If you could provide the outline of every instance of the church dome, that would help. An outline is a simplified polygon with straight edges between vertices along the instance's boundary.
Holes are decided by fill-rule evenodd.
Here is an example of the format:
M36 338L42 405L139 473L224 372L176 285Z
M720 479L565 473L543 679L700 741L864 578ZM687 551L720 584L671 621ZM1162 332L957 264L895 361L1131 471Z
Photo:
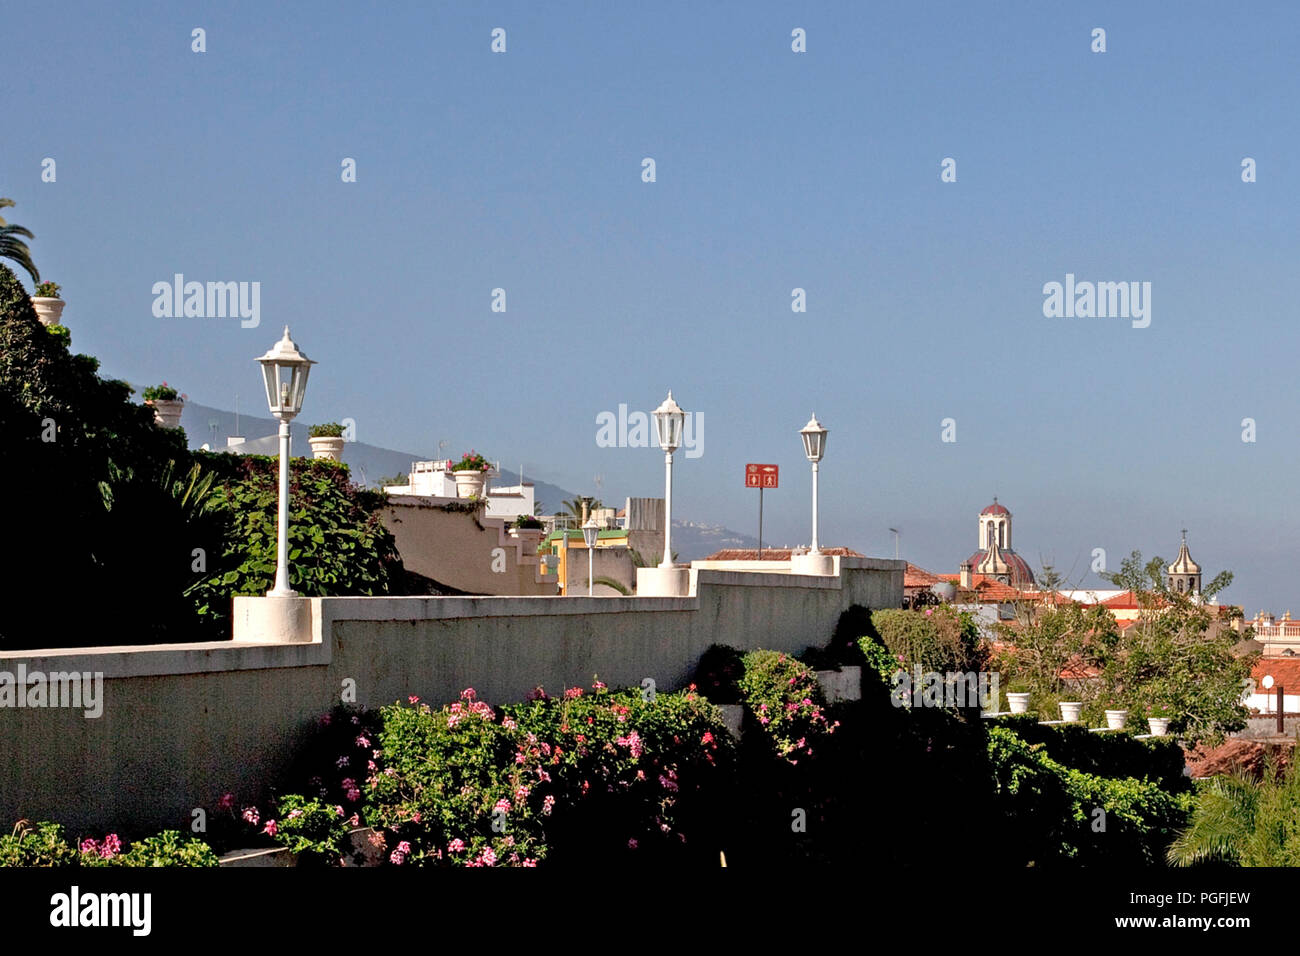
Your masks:
M1032 570L1029 565L1022 557L1012 550L997 548L996 555L1007 567L1007 573L1010 578L1010 584L1022 588L1032 588L1035 584L1035 580ZM978 551L969 558L968 562L975 573L985 573L980 570L980 565L989 558L989 553L985 551Z
M999 504L995 495L994 502L981 511L980 515L1009 515L1010 513L1005 507Z

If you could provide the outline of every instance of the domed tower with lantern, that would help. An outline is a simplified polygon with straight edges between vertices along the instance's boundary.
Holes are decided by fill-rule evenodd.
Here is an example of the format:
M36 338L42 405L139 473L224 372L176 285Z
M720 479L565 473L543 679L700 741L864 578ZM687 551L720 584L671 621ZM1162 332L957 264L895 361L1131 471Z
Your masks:
M978 519L978 537L979 549L967 561L974 572L1018 588L1027 589L1035 587L1035 579L1029 564L1012 549L1012 513L1004 506L995 497L992 504L982 510Z

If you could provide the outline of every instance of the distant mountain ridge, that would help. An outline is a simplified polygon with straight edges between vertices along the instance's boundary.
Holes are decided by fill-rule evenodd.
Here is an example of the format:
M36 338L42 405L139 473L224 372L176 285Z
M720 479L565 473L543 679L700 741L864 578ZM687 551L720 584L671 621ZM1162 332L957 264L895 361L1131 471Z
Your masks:
M239 413L237 433L235 412L187 401L183 406L181 422L192 450L208 443L213 451L227 451L227 437L238 435L253 440L275 435L278 431L278 422L271 418ZM359 483L369 487L378 487L379 479L407 473L413 461L434 459L439 456L386 449L361 442L346 442L342 454L343 463L348 464ZM720 526L679 519L673 521L673 549L681 561L697 560L721 548L756 548L756 539ZM549 515L561 509L563 501L579 497L576 493L529 476L524 478L534 485L535 499ZM295 454L309 454L309 425L291 422L291 439ZM507 485L519 483L518 473L503 469L497 483ZM610 506L623 507L620 499L607 502Z

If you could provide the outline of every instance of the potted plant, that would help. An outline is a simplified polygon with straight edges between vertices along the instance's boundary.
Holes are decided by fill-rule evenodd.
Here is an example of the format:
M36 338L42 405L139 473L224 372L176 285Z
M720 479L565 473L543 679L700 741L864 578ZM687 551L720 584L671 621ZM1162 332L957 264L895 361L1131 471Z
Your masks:
M483 495L486 482L485 474L490 466L487 460L475 451L464 454L460 461L453 464L451 470L456 484L457 496L461 498L477 498Z
M156 423L162 427L173 428L179 427L183 406L186 396L179 394L175 388L170 386L165 381L160 385L147 387L143 393L144 403L154 409Z
M1079 722L1083 706L1083 702L1073 702L1061 701L1059 704L1063 722Z
M1031 695L1028 683L1019 679L1011 683L1007 692L1007 699L1011 714L1024 714L1028 712L1029 703Z
M38 284L34 294L30 300L40 322L47 327L61 325L60 316L66 304L60 295L60 287L57 283L46 281Z
M1168 730L1172 717L1172 713L1165 705L1157 704L1147 706L1147 719L1150 731L1153 736L1164 736L1168 734Z
M1121 701L1113 698L1103 703L1107 705L1104 710L1107 728L1111 730L1123 730L1127 722L1129 710L1123 706Z
M315 459L340 461L344 444L343 433L343 427L337 422L312 425L309 430L309 441Z

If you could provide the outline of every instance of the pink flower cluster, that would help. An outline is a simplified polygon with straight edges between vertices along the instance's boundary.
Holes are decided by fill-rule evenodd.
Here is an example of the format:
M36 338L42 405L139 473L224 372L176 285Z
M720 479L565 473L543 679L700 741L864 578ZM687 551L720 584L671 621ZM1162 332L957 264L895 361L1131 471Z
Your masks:
M629 748L631 755L634 759L639 759L643 751L643 743L636 730L632 730L627 736L617 738L616 743L621 746L625 746Z
M121 843L119 837L115 834L108 834L101 843L91 838L84 839L80 845L80 851L84 854L92 854L104 859L111 859L121 852Z
M411 844L407 841L402 841L390 855L390 862L396 865L402 865L411 851Z

